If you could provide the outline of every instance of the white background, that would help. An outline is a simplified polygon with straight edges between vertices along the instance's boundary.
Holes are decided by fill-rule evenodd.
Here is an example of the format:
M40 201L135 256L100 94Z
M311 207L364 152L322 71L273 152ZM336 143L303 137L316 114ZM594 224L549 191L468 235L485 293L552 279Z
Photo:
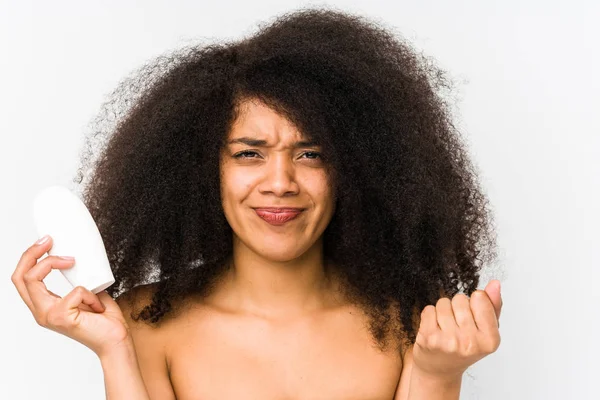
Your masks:
M461 399L599 399L600 315L599 211L600 199L600 55L600 7L596 1L477 1L353 1L329 2L342 9L363 14L394 27L440 63L458 81L459 121L495 212L500 246L500 266L506 274L491 273L483 280L481 289L491 277L503 281L502 343L498 351L473 366L464 377ZM0 399L104 399L103 376L96 355L75 341L37 326L9 279L21 253L36 240L29 204L37 190L52 184L72 185L84 132L107 95L122 78L154 56L198 40L237 38L253 33L258 24L278 14L309 4L298 1L205 2L199 1L0 1L0 289L2 312L0 323ZM54 270L46 281L50 288L64 295L69 288L60 274Z

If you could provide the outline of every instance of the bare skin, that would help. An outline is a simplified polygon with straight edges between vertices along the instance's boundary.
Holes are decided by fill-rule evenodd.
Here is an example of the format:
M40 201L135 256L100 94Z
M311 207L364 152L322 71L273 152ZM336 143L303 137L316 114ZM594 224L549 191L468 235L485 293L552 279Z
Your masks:
M95 294L80 286L63 298L48 291L43 282L51 269L68 269L75 262L51 255L37 262L52 247L52 239L47 237L33 245L22 254L11 279L38 324L72 338L92 349L100 358L104 374L107 399L231 399L458 400L460 392L461 376L468 366L496 350L500 343L498 320L502 306L499 282L490 282L485 289L476 291L470 298L460 293L450 299L442 296L435 306L429 304L414 323L420 327L415 344L399 354L396 337L388 337L386 350L379 349L368 329L368 319L361 309L346 298L340 284L339 269L325 261L323 255L323 233L335 212L335 196L318 146L300 133L287 120L259 102L245 101L221 155L221 195L224 213L233 231L233 251L225 272L207 294L186 298L155 326L131 319L131 313L150 303L155 285L137 286L114 301L106 292ZM267 223L255 209L267 207L302 208L298 217L282 225Z
M196 399L252 398L269 399L386 399L405 400L408 387L405 371L410 371L409 355L403 356L407 362L404 366L397 353L391 350L383 352L378 349L366 328L367 319L358 308L351 305L338 293L334 277L325 285L321 305L293 314L274 316L260 315L236 306L236 290L231 269L212 293L204 299L188 297L177 311L168 315L156 326L132 320L131 314L150 302L156 284L139 286L113 301L105 291L95 295L80 286L62 299L46 289L42 281L52 269L65 269L74 262L51 256L35 263L51 246L51 239L42 244L35 244L23 253L12 278L23 299L40 325L75 339L93 350L100 357L107 382L107 399ZM401 371L403 384L396 388Z
M259 101L244 101L221 155L221 194L225 215L234 233L233 252L230 268L210 296L200 299L188 299L184 312L164 322L156 329L148 329L143 322L130 322L143 376L149 391L156 398L166 399L170 390L180 399L392 399L397 389L403 362L394 346L385 352L380 351L367 328L367 317L341 295L337 281L323 261L322 235L335 211L335 194L327 176L319 145L294 143L307 140L291 123ZM304 207L300 216L282 226L273 226L257 217L254 207ZM152 286L141 288L140 302L145 303L151 298ZM266 141L253 144L248 139Z
M151 398L208 399L394 399L402 369L402 361L399 354L393 349L382 351L376 346L366 326L367 318L357 307L347 304L331 304L326 307L287 318L267 318L232 308L218 298L226 298L229 294L225 291L202 300L195 299L187 301L184 309L175 318L168 318L156 328L151 328L142 321L135 322L130 319L127 304L118 300L130 326L142 374ZM153 289L151 284L136 289L138 307L148 302Z

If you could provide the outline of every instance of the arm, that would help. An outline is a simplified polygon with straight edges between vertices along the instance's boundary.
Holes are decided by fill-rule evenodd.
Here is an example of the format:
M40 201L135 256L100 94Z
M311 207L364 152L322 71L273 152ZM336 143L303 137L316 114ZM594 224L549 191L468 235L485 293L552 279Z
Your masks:
M141 304L147 304L152 295L152 285L143 285L135 288L116 300L123 313L130 331L130 341L119 350L100 358L105 378L106 400L149 400L153 399L172 400L176 399L170 380L166 360L164 334L157 328L153 328L141 320L136 322L131 317L132 306L133 302L137 311L138 299L142 300ZM132 295L136 297L134 302L129 301Z
M106 399L111 400L129 399L134 400L149 400L150 398L143 381L134 346L132 340L126 345L110 354L101 357L100 359L104 376Z
M460 392L462 380L462 376L458 376L452 379L442 380L438 378L428 376L418 369L414 367L412 353L413 347L411 346L405 353L403 361L403 367L398 387L395 395L394 400L458 400L460 396Z
M95 294L79 285L62 298L48 291L43 281L52 269L64 269L72 266L73 261L50 255L39 262L38 261L52 246L52 237L46 236L25 251L19 261L11 279L17 290L39 325L64 335L81 343L97 354L101 362L105 380L106 397L111 400L127 399L140 400L150 399L149 394L155 399L171 400L175 399L168 375L165 358L164 347L161 343L160 336L155 334L144 324L138 324L130 318L130 302L122 301L130 295L121 296L116 302L105 291ZM146 296L149 292L148 288L141 288L140 292ZM130 292L139 292L136 288Z

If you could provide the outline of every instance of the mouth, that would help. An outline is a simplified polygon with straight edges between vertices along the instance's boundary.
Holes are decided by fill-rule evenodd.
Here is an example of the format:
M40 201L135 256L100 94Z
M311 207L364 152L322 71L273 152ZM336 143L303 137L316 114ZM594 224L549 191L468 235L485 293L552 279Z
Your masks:
M258 216L266 222L272 225L276 226L280 226L286 223L295 219L302 213L304 209L298 208L256 208L255 211Z

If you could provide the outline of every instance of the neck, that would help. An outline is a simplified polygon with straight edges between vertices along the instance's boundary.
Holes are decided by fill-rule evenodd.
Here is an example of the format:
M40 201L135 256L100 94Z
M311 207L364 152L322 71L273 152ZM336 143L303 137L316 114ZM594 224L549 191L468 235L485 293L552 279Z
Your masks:
M242 244L235 237L233 256L222 286L223 300L229 308L268 318L284 318L291 317L326 307L331 296L332 285L331 272L323 258L322 245L322 238L299 258L285 261L270 260L263 257Z

